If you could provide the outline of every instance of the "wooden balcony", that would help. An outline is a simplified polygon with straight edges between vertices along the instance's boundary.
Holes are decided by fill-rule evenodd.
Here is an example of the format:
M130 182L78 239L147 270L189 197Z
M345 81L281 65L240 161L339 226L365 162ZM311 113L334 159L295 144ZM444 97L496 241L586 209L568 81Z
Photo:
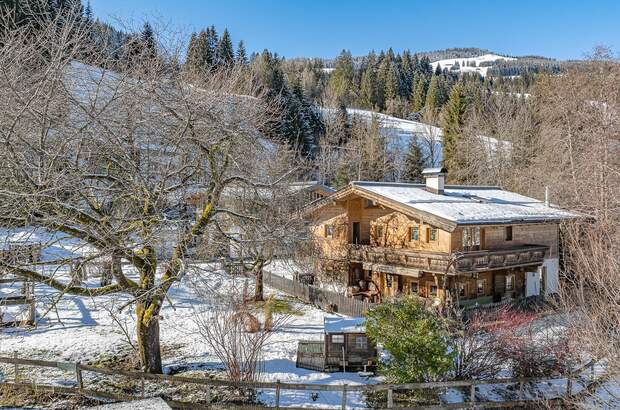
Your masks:
M542 264L545 257L549 251L549 247L540 245L523 245L505 249L485 250L466 252L456 254L456 272L471 272L492 270Z
M452 274L478 272L524 266L541 264L549 250L548 246L532 245L525 245L504 249L457 252L451 254L415 251L399 248L388 248L363 245L349 245L349 260L353 262L362 262L366 268L372 268L390 273L418 276L420 271L443 273L447 272Z

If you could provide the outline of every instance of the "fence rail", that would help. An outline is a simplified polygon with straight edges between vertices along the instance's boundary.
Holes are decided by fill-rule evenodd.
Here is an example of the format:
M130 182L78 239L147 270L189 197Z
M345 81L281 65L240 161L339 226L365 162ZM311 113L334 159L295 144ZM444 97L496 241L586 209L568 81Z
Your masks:
M17 357L0 357L0 363L14 365L14 382L1 381L0 386L19 388L29 388L69 394L78 394L86 396L117 400L137 400L146 397L144 384L145 380L169 382L176 384L192 384L201 385L206 388L208 402L211 403L210 388L225 386L237 388L262 389L275 389L275 408L280 408L280 393L285 390L302 391L326 391L339 392L343 395L341 409L346 409L347 394L351 392L387 392L387 404L385 408L394 408L393 395L394 391L418 390L444 388L465 388L469 390L469 401L457 403L449 403L412 408L418 409L481 408L505 408L530 405L540 399L527 399L524 394L524 385L528 383L545 382L559 379L530 378L519 378L484 380L467 380L401 384L343 385L310 384L271 382L235 382L220 380L175 376L109 369L82 364L78 362L70 362L24 359ZM118 376L141 381L141 394L137 396L129 394L85 388L83 372L90 372L114 376ZM28 383L21 380L21 366L60 369L74 373L76 387L57 386L35 383ZM478 401L476 397L476 387L483 385L507 385L505 384L518 385L518 400L500 401ZM562 377L568 380L565 395L550 400L562 400L573 396L573 383L585 369L594 367L592 361ZM200 408L200 405L187 402L168 401L175 407L182 407Z
M272 287L297 297L307 302L315 305L324 310L331 311L355 317L360 317L364 316L366 312L372 308L375 304L349 297L345 295L317 287L318 286L309 285L265 271L263 279L265 284Z

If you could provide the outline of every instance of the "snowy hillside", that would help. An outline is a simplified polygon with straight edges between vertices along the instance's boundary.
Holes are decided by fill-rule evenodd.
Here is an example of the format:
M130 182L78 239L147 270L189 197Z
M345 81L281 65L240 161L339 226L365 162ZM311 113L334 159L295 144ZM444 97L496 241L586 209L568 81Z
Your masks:
M374 117L380 122L381 128L388 141L388 147L396 150L405 151L414 137L426 161L426 166L433 167L439 165L442 159L442 131L440 128L420 122L402 119L373 111L351 108L347 108L347 112L350 116L365 119L369 121ZM322 108L323 113L328 115L336 111L331 108Z
M442 160L443 146L443 134L441 128L428 124L416 121L402 119L384 114L362 109L347 108L347 112L350 116L367 119L369 121L374 117L380 122L383 133L388 139L388 148L404 153L409 145L412 139L415 139L417 144L420 148L425 159L425 166L430 167L435 167L440 165ZM480 135L479 137L482 144L490 155L496 151L498 144L504 144L508 148L511 143L504 141L499 141L495 138ZM327 114L336 112L330 108L322 108L322 111ZM405 159L396 157L397 163Z
M463 73L476 72L485 77L489 66L480 67L480 63L485 63L494 62L502 59L507 61L512 60L516 60L515 58L502 56L494 54L485 54L477 57L463 58L446 59L435 61L431 63L434 71L439 63L442 69L446 68L450 70L454 66L458 63L460 68L456 71Z

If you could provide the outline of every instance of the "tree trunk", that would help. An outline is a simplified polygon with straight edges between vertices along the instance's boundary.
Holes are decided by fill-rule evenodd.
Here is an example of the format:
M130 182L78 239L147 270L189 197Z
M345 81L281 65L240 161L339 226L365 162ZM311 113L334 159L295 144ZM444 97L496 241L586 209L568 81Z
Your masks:
M254 267L254 273L256 278L255 285L255 292L254 301L259 302L264 300L264 295L263 288L264 290L263 281L263 263L259 262Z
M162 366L159 335L159 320L151 314L146 311L143 303L138 303L136 312L137 314L137 343L143 372L158 374L162 374Z

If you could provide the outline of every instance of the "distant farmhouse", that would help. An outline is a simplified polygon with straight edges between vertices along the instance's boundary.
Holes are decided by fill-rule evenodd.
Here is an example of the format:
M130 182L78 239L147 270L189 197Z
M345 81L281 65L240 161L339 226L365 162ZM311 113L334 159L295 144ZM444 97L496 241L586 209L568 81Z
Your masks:
M387 297L403 294L411 294L443 303L455 303L462 306L502 302L530 296L554 294L559 290L559 223L578 218L578 214L554 207L548 203L494 187L445 185L445 169L425 169L426 184L371 182L353 182L329 196L311 204L306 211L313 223L313 232L322 252L321 268L339 275L351 296L378 302Z

